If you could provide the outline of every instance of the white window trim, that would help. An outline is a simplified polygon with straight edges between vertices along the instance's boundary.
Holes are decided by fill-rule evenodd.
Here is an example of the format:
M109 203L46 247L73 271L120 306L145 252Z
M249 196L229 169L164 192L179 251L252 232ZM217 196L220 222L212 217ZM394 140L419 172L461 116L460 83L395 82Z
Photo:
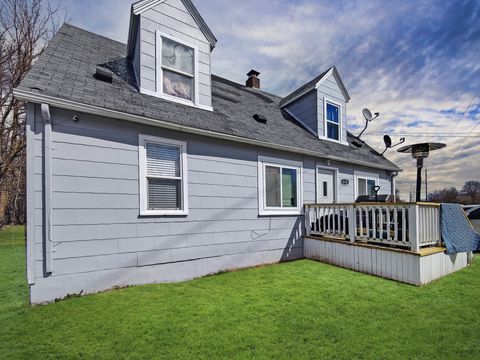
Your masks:
M360 175L355 175L354 178L354 191L355 197L354 195L354 200L355 202L359 195L358 192L358 179L373 180L375 181L375 186L378 186L379 182L379 177Z
M188 216L188 183L187 160L187 142L141 134L139 134L139 183L140 205L140 216ZM180 152L181 186L181 209L177 210L149 210L148 207L147 175L146 154L145 142L150 142L172 146L176 146L180 148Z
M325 97L323 99L323 105L324 109L323 114L323 122L324 132L323 136L326 140L343 144L346 144L345 141L342 141L343 135L343 109L341 104L329 98ZM338 140L332 139L328 137L327 120L327 103L329 103L339 108L339 138Z
M286 215L301 215L303 207L303 162L299 161L286 160L263 156L258 156L258 182L259 216ZM265 166L271 166L283 168L293 169L297 170L297 208L268 207L266 206L265 185Z
M153 91L141 88L141 92L150 95L155 96L170 101L211 111L213 109L208 106L204 106L199 103L199 68L198 64L199 58L199 52L198 47L174 36L162 32L157 30L155 33L156 39L156 49L155 53L156 59L156 91ZM193 78L193 100L184 99L171 95L163 93L162 48L162 38L167 38L171 40L194 50L194 71L193 75L187 74ZM171 70L176 73L182 74L182 72L175 70Z
M338 203L339 201L339 172L338 168L328 166L318 165L318 163L317 162L315 175L316 191L316 201L319 202L320 200L320 185L318 180L319 170L319 169L323 169L333 171L334 173L334 187L335 185L334 194L334 202L332 203Z

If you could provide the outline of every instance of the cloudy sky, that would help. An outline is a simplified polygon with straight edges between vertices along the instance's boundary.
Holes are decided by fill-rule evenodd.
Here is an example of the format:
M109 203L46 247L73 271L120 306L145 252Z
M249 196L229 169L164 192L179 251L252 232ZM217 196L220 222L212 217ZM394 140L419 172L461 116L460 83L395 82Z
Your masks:
M449 186L461 187L466 180L480 180L480 0L437 1L407 0L390 1L246 0L194 0L195 4L219 40L213 55L213 73L238 82L244 82L246 72L252 68L261 71L262 89L284 96L332 65L336 65L352 97L348 112L349 119L348 128L357 134L363 125L361 110L365 106L381 113L381 117L372 122L364 138L380 151L384 134L390 134L396 140L405 135L408 143L423 141L445 142L448 146L446 150L432 154L427 161L431 190ZM73 24L126 43L131 1L123 0L58 0L66 10ZM416 169L414 159L391 150L386 155L404 169L397 181L403 195L413 190Z

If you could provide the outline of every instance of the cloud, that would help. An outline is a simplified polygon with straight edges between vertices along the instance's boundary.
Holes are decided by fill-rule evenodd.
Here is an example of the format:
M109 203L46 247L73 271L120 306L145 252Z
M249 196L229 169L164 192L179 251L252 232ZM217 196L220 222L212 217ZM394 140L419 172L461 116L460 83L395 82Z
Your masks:
M265 90L284 96L332 65L336 65L352 97L348 111L349 127L355 134L364 127L360 109L367 106L381 113L381 117L373 122L365 134L365 139L376 149L383 149L382 135L390 132L395 140L403 133L409 143L425 141L446 142L447 148L432 154L425 163L430 173L430 189L446 186L460 186L467 180L480 179L480 125L476 126L480 121L480 2L476 0L337 1L299 0L240 1L212 0L193 1L219 40L213 54L213 73L244 83L246 72L253 68L261 72L262 85ZM68 0L63 2L75 24L124 42L127 36L130 0L81 1ZM405 195L413 188L416 170L414 159L391 150L386 155L405 169L396 182Z

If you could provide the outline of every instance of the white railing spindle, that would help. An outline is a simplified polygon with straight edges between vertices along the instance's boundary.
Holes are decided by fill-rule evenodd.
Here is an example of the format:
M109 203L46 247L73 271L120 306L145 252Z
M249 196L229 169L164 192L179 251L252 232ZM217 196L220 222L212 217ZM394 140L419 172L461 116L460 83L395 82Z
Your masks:
M309 236L316 235L340 238L353 242L358 241L367 241L371 243L400 246L409 248L417 253L421 247L436 245L441 245L441 235L440 210L438 205L424 203L406 204L402 203L390 204L363 203L361 204L322 204L306 205L305 214L305 234Z

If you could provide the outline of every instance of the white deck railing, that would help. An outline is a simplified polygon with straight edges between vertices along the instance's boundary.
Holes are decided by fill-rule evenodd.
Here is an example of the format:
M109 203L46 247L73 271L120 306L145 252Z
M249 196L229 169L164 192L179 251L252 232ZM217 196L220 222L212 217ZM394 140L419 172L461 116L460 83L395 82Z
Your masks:
M413 251L418 251L422 247L441 243L440 216L440 209L437 204L421 203L408 204L404 203L363 203L359 204L320 204L306 205L305 216L307 235L315 235L344 238L352 242L359 241L409 248Z

